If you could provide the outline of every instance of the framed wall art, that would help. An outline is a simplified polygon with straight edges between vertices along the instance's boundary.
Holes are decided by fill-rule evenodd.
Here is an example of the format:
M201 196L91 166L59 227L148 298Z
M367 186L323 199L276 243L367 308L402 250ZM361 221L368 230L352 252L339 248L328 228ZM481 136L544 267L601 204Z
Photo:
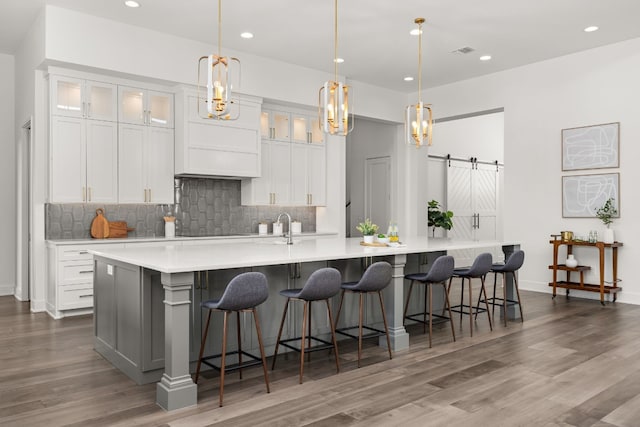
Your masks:
M562 170L565 171L606 168L615 168L619 167L619 122L581 127L567 129L563 129L561 133L562 145Z
M619 173L611 173L609 174L575 175L562 177L562 216L566 218L579 217L595 217L595 213L598 208L602 207L609 198L615 199L615 205L620 213L619 184Z

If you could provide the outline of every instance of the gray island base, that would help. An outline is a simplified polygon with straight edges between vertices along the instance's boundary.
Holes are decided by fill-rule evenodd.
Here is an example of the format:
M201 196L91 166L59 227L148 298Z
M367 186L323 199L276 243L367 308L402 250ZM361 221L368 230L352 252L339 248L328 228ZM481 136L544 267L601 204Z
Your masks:
M363 247L358 237L348 239L332 237L297 241L292 246L271 242L259 243L221 243L183 246L164 243L156 246L95 250L94 255L94 349L138 384L157 382L156 404L169 411L197 404L197 387L190 374L198 355L202 331L201 301L220 296L230 279L244 271L259 271L266 274L269 282L270 299L258 308L267 355L272 353L285 300L277 294L281 289L301 287L312 272L322 267L331 266L340 269L344 281L357 281L365 268L374 261L387 260L393 267L392 284L385 289L384 298L388 319L392 350L397 351L409 348L409 337L403 325L404 281L405 272L426 271L435 258L452 250L501 251L507 256L520 245L514 242L429 240L425 237L406 238L402 247ZM312 321L314 335L330 334L326 312L315 310ZM220 353L221 327L217 327L214 318L206 350L207 354ZM357 301L345 301L341 323L352 325L357 323ZM256 335L253 331L242 335L242 346L250 351L257 349ZM295 336L300 323L294 320L303 314L294 307L287 328L290 336ZM377 310L367 310L365 322L376 324L382 321ZM518 314L511 306L506 316L513 318ZM507 283L509 293L513 292L512 283ZM230 336L236 334L233 321ZM386 347L386 339L381 339L379 344Z

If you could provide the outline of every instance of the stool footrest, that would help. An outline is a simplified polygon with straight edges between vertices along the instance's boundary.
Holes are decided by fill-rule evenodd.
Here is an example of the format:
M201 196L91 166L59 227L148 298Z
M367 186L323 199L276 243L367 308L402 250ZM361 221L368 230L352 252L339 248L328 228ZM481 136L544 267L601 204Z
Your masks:
M461 304L463 305L456 305L451 307L451 311L456 313L460 313L470 315L476 314L472 311L468 309L472 309L476 308L475 306L470 306L466 304ZM487 311L487 309L482 307L477 307L477 313L483 313ZM464 309L467 309L467 311L464 311Z
M238 350L226 353L227 356L241 353L242 355L246 356L252 360L243 361L240 365L240 363L231 364L225 366L225 372L230 372L244 368L260 365L262 364L262 359L254 355L244 351L238 352ZM208 360L212 359L221 358L223 354L217 354L201 358L203 363L210 367L219 371L221 370L220 366L216 365Z
M422 318L414 318L418 316L422 317L426 314L428 318L428 316L429 316L429 312L425 312L427 313L421 313L410 314L404 317L407 319L417 322L425 324L429 324L429 320L424 321ZM443 323L450 320L449 316L444 316L436 314L432 314L431 316L433 317L432 324L436 324Z
M333 343L327 341L316 337L310 336L306 336L304 340L310 340L315 341L321 343L321 344L310 347L305 347L304 352L307 353L329 349L333 349ZM295 337L288 339L284 340L280 340L280 345L281 345L295 351L300 352L301 350L300 348L289 344L291 342L300 341L302 337Z
M385 331L381 330L371 327L362 325L362 328L372 332L373 333L363 335L362 338L365 339L377 337L382 336L386 336ZM340 333L342 335L355 339L359 339L359 335L355 335L345 332L345 331L359 328L359 326L354 326L336 329L336 333Z
M487 303L491 305L498 306L503 306L504 304L504 299L502 298L497 297L487 298ZM515 305L519 305L519 302L516 300L507 299L507 304L508 306ZM482 303L485 300L481 300ZM502 301L500 302L494 302L496 301Z

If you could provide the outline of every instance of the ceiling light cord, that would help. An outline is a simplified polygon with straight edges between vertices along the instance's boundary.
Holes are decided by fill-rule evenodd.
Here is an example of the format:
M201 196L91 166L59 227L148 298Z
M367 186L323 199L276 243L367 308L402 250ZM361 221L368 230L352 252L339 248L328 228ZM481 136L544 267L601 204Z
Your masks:
M338 8L337 6L338 0L334 0L334 9L335 13L334 14L334 67L335 81L338 82Z

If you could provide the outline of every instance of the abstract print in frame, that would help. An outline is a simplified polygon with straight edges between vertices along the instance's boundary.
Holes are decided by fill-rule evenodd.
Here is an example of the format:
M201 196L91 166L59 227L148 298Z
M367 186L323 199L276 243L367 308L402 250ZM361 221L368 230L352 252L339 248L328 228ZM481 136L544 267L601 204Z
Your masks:
M613 198L618 211L618 217L620 212L619 185L619 173L612 173L610 174L578 175L566 176L562 176L562 216L566 218L569 217L595 217L596 210L604 205L609 198Z
M619 167L619 122L566 129L562 129L562 171L608 168L615 168Z

